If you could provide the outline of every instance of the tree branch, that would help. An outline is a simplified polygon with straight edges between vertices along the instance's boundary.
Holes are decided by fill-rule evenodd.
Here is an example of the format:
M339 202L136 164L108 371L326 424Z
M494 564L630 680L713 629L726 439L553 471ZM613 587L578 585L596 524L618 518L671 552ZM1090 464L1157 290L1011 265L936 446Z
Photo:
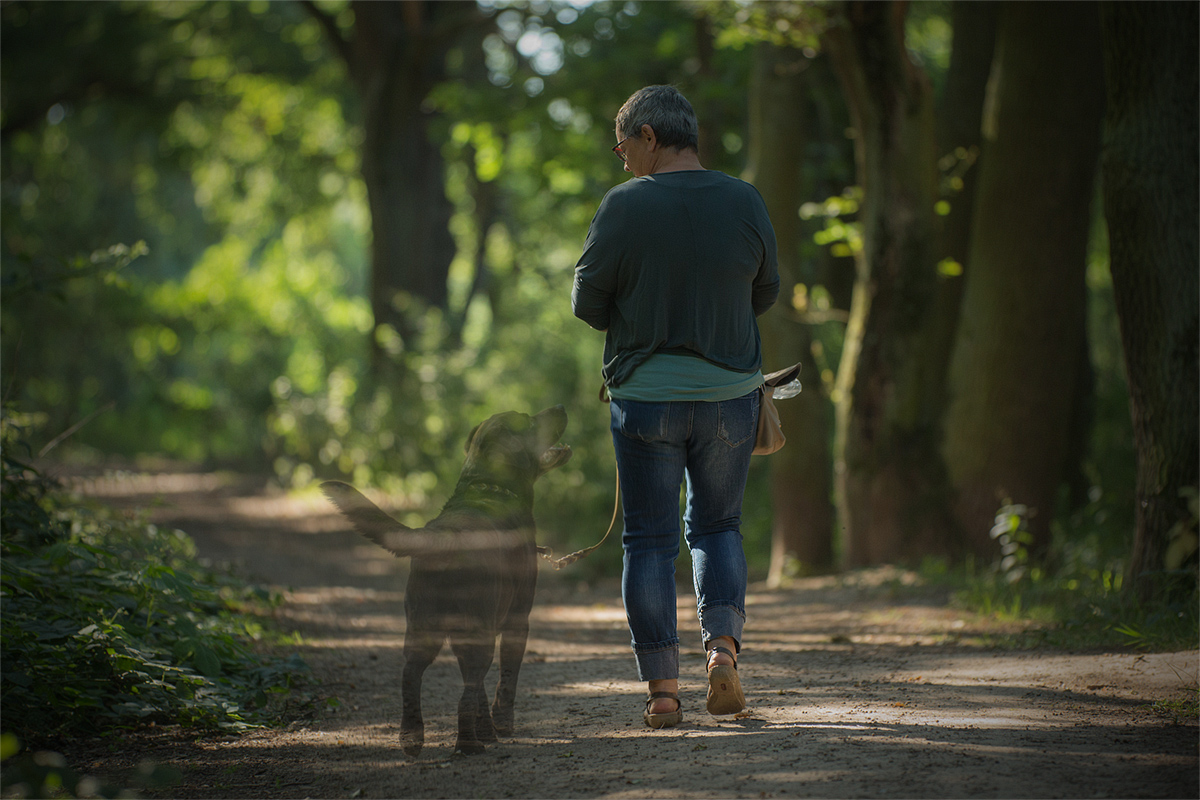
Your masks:
M311 0L297 0L300 4L318 23L324 30L331 45L346 64L349 69L353 70L354 66L350 44L343 36L333 16L323 11Z

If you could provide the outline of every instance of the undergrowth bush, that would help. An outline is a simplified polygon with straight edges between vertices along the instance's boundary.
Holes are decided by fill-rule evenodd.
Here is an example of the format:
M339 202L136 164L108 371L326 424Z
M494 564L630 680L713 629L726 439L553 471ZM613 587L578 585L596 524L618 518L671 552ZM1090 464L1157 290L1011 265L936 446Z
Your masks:
M73 501L60 487L17 457L23 447L12 415L5 414L2 425L2 513L0 517L0 697L5 731L28 743L72 735L93 735L150 724L174 724L202 730L237 730L270 723L305 700L294 691L308 668L298 656L282 659L259 656L252 645L264 632L253 614L275 601L266 593L200 567L191 541L183 532L163 530L145 521Z
M1200 644L1200 608L1195 590L1156 603L1144 604L1124 584L1126 550L1104 546L1105 541L1119 542L1119 538L1092 525L1087 533L1056 525L1050 553L1042 560L1033 562L1027 549L1026 508L1010 504L998 510L993 536L1002 546L1001 555L994 564L984 565L968 562L955 568L932 558L922 565L921 574L928 581L952 589L952 603L967 610L1009 621L1027 621L1035 623L1021 633L996 637L994 644L1022 647L1044 645L1073 648L1122 646L1151 651L1174 651L1194 649Z

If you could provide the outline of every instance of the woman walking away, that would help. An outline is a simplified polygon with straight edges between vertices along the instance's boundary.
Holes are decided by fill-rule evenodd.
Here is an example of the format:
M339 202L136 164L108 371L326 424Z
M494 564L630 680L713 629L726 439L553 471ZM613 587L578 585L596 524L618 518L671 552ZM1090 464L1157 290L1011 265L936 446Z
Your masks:
M746 706L736 666L744 627L747 571L740 530L742 500L755 438L761 383L761 344L756 318L772 306L779 292L775 237L763 200L754 186L719 172L705 170L698 158L698 123L690 103L672 86L647 86L631 96L616 115L614 150L634 177L606 193L594 217L575 274L571 303L576 316L606 334L602 372L610 400L611 426L624 506L622 593L640 679L649 685L643 720L653 729L681 723L675 569L679 548L679 490L686 484L684 537L692 558L697 608L709 682L707 710L714 715L736 714Z

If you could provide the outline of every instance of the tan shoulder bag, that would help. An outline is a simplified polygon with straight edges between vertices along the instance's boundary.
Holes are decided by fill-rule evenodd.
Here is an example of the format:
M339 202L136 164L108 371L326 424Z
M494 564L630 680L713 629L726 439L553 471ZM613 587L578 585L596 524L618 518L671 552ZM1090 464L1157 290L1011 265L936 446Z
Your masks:
M802 369L802 362L764 376L764 383L760 388L760 406L754 455L767 455L775 452L782 448L786 441L782 428L778 411L774 403L774 395L776 388L791 383L797 379Z

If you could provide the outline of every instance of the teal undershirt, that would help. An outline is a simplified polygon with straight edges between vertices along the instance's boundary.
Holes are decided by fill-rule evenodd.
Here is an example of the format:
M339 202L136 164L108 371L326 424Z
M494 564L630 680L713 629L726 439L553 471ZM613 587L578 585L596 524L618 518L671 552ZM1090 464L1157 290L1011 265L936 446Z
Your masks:
M695 401L716 402L742 397L763 384L762 370L746 373L729 370L697 357L687 355L656 353L640 364L620 386L608 388L612 398L649 402Z

